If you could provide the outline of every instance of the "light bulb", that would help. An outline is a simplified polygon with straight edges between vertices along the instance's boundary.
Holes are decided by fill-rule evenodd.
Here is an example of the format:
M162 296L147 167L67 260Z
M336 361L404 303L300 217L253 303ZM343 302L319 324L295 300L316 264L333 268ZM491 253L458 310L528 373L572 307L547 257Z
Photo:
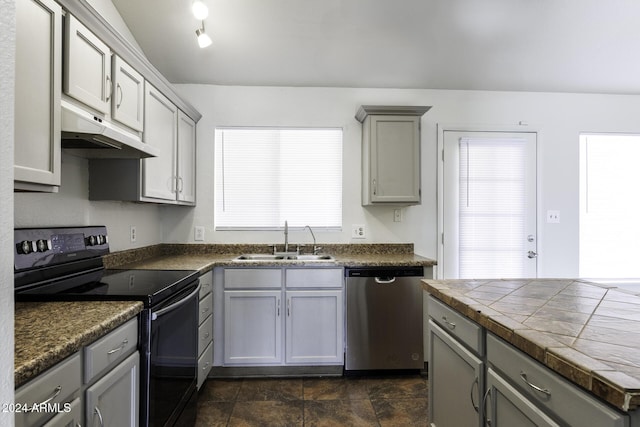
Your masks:
M208 14L208 8L204 2L205 1L199 0L195 0L192 4L192 11L195 18L199 20L203 20L207 18Z
M198 44L200 48L203 48L207 47L212 44L212 40L211 39L204 31L204 29L197 29L196 32Z

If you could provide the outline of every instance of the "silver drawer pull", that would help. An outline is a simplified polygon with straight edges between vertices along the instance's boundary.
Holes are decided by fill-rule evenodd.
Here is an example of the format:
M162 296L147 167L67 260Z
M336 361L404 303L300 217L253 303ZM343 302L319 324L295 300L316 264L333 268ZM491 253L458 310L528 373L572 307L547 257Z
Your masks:
M59 384L54 390L50 397L43 401L38 404L34 404L31 408L36 408L47 404L57 397L61 392L62 388ZM27 412L29 411L24 411Z
M530 387L539 392L546 394L547 396L551 396L551 392L548 389L540 387L528 381L527 376L525 372L520 372L520 376L523 381Z
M205 332L204 338L207 339L210 335L210 334L208 331L206 334Z
M119 351L120 351L125 348L128 343L128 339L125 339L120 346L109 351L106 353L110 355Z
M201 312L204 313L208 312L210 308L208 307L206 307L202 309Z
M446 316L442 316L442 319L445 324L451 329L455 329L456 325L455 323L448 321Z
M94 409L94 414L97 414L99 418L100 424L101 427L104 427L104 423L102 415L98 407L96 406Z

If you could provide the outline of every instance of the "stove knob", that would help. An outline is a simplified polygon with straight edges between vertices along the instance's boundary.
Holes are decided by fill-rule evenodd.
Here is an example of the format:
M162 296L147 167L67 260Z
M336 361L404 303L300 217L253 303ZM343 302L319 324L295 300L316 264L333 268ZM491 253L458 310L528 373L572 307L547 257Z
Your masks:
M52 249L51 241L49 240L48 240L41 239L36 242L37 250L40 252L45 252Z
M96 236L97 240L97 244L99 245L103 245L105 243L104 238L104 236L102 235L98 235Z
M35 242L26 240L21 242L18 245L18 252L21 254L28 254L36 251L36 246Z
M86 245L89 246L94 246L98 243L97 242L96 236L92 235L91 235L86 238Z

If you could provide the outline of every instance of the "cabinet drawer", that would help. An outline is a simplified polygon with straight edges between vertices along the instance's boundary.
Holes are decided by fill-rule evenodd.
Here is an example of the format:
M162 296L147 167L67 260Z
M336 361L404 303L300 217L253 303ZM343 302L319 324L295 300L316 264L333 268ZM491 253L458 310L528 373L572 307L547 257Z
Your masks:
M201 355L207 346L212 341L213 325L213 316L209 316L200 326L198 336L199 336L198 349L198 355Z
M567 425L584 426L589 425L622 427L628 425L628 419L624 414L616 411L517 349L491 334L487 334L487 361L529 399L535 402L538 406L562 419ZM546 391L537 391L534 386Z
M212 367L213 355L213 343L211 343L200 357L198 360L198 370L197 387L199 390L206 379L208 374Z
M318 268L308 268L300 269L296 268L286 269L286 288L341 288L343 284L343 269L339 268L326 268L322 269Z
M224 274L224 289L234 289L247 288L251 289L262 288L280 288L282 284L282 270L278 268L277 269L263 268L258 268L254 269L225 269Z
M42 427L48 427L71 426L75 427L77 426L81 426L82 416L82 408L81 403L79 398L76 398L66 406L62 406L62 412L60 412L53 418Z
M84 350L85 363L84 376L84 382L89 383L92 379L105 370L113 366L137 349L138 327L138 319L134 318L88 346Z
M482 354L484 350L483 343L483 331L481 326L465 317L436 299L432 296L428 297L428 312L430 317L441 327L460 340L466 345L478 354Z
M18 389L15 394L15 400L16 404L32 406L37 403L45 402L51 398L48 403L61 405L72 400L80 388L81 384L81 359L79 351L53 367ZM17 412L15 416L15 423L16 427L36 425L41 425L57 413L42 411L35 412Z
M203 299L199 303L199 313L198 324L202 324L205 319L212 314L213 308L213 295L209 294Z
M213 286L213 271L209 271L209 272L202 275L199 278L201 286L199 294L199 299L203 298L207 295L212 292Z

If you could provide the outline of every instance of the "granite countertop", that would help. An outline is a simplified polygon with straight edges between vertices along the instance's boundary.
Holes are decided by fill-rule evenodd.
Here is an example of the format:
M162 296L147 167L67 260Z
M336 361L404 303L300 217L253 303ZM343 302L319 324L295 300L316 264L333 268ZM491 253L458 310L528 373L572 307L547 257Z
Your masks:
M245 253L268 253L268 245L234 244L209 245L205 244L165 244L113 253L104 258L106 268L182 270L194 270L204 273L216 267L295 266L348 266L352 267L373 266L432 266L436 264L435 260L413 254L413 244L364 244L354 245L324 244L322 252L333 256L335 260L327 262L309 261L232 261L236 257Z
M143 308L142 302L98 301L88 302L15 302L15 357L14 361L15 371L14 376L16 388L43 372L74 353L137 315Z
M622 410L631 411L640 407L640 296L615 288L579 280L524 279L520 280L424 280L424 289L460 313L473 320L564 377Z

